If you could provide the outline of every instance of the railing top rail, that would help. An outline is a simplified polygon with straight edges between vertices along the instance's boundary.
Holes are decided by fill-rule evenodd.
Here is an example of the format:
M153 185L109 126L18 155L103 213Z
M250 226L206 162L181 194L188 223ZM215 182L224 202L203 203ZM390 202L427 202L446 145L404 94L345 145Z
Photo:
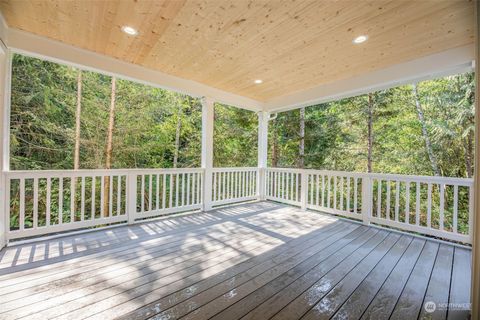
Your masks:
M151 168L149 169L91 169L69 170L34 170L4 171L3 174L5 174L7 178L24 178L47 177L74 177L91 176L114 175L124 175L132 173L137 174L160 174L165 173L169 174L184 173L199 173L205 170L201 168L181 168L155 169Z
M227 171L227 172L246 171L255 171L259 169L256 167L217 167L212 169L212 172L223 172Z
M446 177L434 176L424 176L406 175L388 174L384 174L370 173L369 176L376 179L389 180L397 180L411 182L435 183L442 184L450 184L469 186L473 186L473 179L469 178Z
M296 173L304 171L310 171L310 169L306 169L288 168L283 168L273 167L269 167L265 169L269 171L286 172L294 172Z
M350 172L344 171L323 170L309 169L284 168L267 168L271 171L290 172L304 172L312 174L332 175L349 177L370 178L385 180L394 180L409 182L417 182L426 183L443 184L467 186L473 186L473 179L469 178L444 177L434 176L411 175L395 174L373 173Z

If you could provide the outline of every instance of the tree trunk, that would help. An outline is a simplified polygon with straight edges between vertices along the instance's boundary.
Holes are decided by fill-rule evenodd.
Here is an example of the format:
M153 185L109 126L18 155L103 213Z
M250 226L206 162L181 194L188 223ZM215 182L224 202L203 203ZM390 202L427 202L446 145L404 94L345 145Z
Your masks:
M278 145L278 137L277 124L277 120L273 120L272 126L273 128L272 137L273 135L272 148L272 166L273 168L278 167L279 154Z
M176 131L175 138L174 153L173 164L173 168L177 168L178 162L178 158L180 142L181 125L182 107L182 103L177 100L178 105L177 116Z
M305 148L305 109L303 106L300 110L300 129L299 133L300 139L299 148L299 152L298 167L300 168L304 168Z
M82 72L79 68L77 75L77 101L75 119L75 136L74 138L75 142L74 147L74 162L73 166L74 170L78 170L79 168L80 149L81 117L81 107L82 85ZM76 186L77 178L73 177L72 180L72 188L76 194ZM73 211L76 212L76 203L74 200L73 207Z
M464 140L465 158L466 174L469 179L473 176L473 139L471 131Z
M437 164L437 160L434 154L428 134L425 121L423 112L422 107L419 100L417 85L413 83L412 87L418 118L421 124L422 128L422 133L425 143L426 150L431 164L432 170L436 176L440 176L440 172Z
M82 71L78 69L77 80L77 97L76 116L75 138L74 161L74 170L75 170L79 169L80 147L80 140L81 112L81 107L82 85Z
M109 113L109 122L107 134L106 158L105 167L107 169L111 169L112 159L112 145L114 125L115 109L116 82L116 78L112 76L111 89L111 101ZM110 181L110 177L106 176L104 180L104 216L109 216L109 207Z
M368 107L367 111L368 121L368 143L367 164L367 172L371 173L372 171L372 164L373 142L373 115L374 107L373 94L369 92L368 99Z

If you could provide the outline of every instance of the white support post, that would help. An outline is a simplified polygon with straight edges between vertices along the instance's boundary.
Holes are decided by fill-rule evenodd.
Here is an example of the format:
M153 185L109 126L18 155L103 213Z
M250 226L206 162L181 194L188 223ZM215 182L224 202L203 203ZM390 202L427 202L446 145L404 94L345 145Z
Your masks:
M213 145L214 123L214 101L209 98L202 98L202 149L201 164L204 176L203 181L203 211L208 211L212 209L212 180L213 158Z
M267 166L268 146L268 128L269 116L270 116L268 112L258 112L258 164L257 187L257 198L260 200L265 200L266 198L265 194L266 186L266 180L265 175Z
M307 207L307 200L309 190L308 189L308 174L305 170L301 170L301 210L306 211Z
M128 219L128 224L131 224L135 222L135 219L137 207L137 175L134 173L129 173L127 177L127 212L126 212Z
M372 212L373 194L372 183L372 179L369 177L363 177L362 179L361 206L362 219L364 224L369 225L370 223L370 219Z
M474 1L475 11L475 22L474 20L475 36L474 44L475 50L475 134L475 154L474 163L476 163L474 174L474 200L473 221L473 225L470 225L471 235L473 237L472 250L472 269L471 296L472 310L471 319L480 319L480 172L478 164L480 163L480 5L478 1Z
M7 243L7 237L6 237L8 225L7 224L7 212L9 212L9 203L6 201L9 190L7 190L7 182L5 172L9 170L9 137L10 115L10 88L11 66L11 56L8 50L0 40L0 69L3 75L0 79L0 157L1 161L0 168L1 172L0 173L0 249L4 247Z

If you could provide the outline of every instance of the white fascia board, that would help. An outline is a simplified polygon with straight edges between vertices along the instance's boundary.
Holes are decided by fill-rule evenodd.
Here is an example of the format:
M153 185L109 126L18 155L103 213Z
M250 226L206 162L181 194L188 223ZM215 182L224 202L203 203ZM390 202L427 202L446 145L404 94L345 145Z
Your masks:
M11 51L22 54L76 67L81 69L93 71L141 83L186 94L196 97L208 97L218 102L253 111L259 111L263 109L263 103L249 98L231 93L196 82L167 74L93 52L88 50L82 49L54 40L11 28L7 28L6 37L4 40Z
M265 103L264 110L271 112L280 112L337 100L406 84L474 70L473 69L474 55L474 45L469 45L452 49L407 62L395 65L369 73L319 86L298 92L293 94L275 98Z

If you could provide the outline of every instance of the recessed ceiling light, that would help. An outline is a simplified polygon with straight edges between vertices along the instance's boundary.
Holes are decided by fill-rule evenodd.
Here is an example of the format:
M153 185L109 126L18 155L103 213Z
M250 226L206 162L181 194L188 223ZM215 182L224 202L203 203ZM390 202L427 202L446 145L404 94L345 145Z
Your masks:
M368 38L369 37L365 35L361 35L357 37L353 40L354 45L355 44L359 44L365 42Z
M263 81L259 79L258 79L253 82L256 84L261 84Z
M129 35L130 35L134 36L138 34L138 31L132 27L128 26L122 26L122 31Z

